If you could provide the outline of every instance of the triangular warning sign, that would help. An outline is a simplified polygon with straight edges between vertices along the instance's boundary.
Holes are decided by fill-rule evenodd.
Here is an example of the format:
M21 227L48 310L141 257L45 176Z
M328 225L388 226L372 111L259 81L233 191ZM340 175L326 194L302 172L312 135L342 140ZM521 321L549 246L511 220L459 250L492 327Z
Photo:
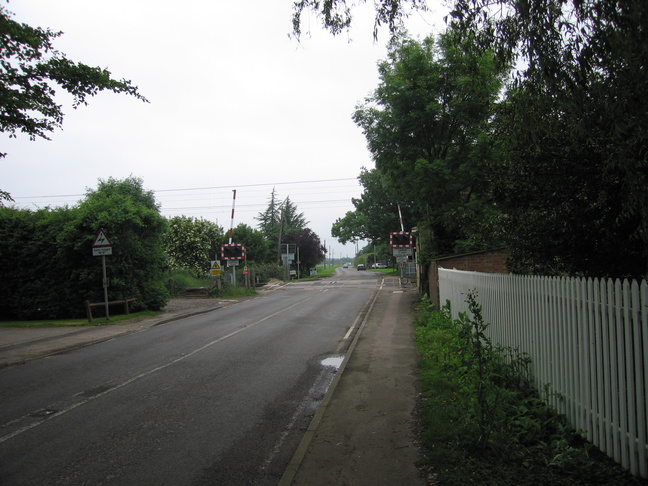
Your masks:
M108 239L105 234L103 229L100 229L98 232L96 237L92 246L93 248L104 247L108 247L112 246L111 242Z
M220 270L221 267L220 266L218 262L219 261L214 261L213 260L212 269L216 270Z

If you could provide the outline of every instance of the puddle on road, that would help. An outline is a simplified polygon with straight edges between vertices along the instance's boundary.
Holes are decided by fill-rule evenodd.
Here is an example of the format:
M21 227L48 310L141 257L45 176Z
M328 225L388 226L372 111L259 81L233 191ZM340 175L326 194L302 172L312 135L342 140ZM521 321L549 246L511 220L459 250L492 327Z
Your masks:
M338 356L333 356L323 359L321 362L322 365L328 367L334 367L335 369L339 369L344 359L344 355L340 355Z

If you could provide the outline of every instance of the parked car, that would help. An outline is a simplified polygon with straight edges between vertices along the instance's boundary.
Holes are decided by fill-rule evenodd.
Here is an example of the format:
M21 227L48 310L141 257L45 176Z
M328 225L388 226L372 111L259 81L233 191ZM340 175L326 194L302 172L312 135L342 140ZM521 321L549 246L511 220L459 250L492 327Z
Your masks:
M363 264L358 264L357 267L357 271L364 270L365 270L365 265Z
M375 268L379 269L383 269L387 268L387 265L382 263L376 263L375 266Z

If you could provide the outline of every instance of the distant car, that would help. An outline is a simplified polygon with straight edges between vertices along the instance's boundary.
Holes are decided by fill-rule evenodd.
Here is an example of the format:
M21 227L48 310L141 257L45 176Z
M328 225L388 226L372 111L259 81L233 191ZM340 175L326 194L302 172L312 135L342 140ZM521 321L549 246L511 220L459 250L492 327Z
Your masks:
M348 263L344 263L343 268L349 268L350 264Z
M365 270L365 265L363 264L358 264L357 267L357 271Z
M383 269L388 267L385 264L381 263L376 263L375 266L375 268L379 269Z

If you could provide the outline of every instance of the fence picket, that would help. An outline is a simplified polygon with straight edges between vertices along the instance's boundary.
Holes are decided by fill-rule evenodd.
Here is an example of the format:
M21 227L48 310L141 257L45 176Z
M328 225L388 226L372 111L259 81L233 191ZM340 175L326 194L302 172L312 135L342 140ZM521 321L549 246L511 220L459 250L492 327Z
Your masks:
M630 283L626 280L623 281L623 294L624 316L625 354L626 388L627 424L623 432L628 434L627 447L627 452L629 459L630 468L635 470L638 466L637 457L637 443L635 437L631 435L630 431L635 431L637 423L636 416L636 406L635 365L634 346L633 342L634 336L634 322L632 317Z
M595 355L596 371L595 383L596 401L596 406L593 426L597 437L597 443L605 444L605 429L603 416L605 412L604 397L604 387L605 371L603 361L603 329L600 308L601 297L600 294L600 284L599 279L594 279L593 284L593 300L591 305L593 314L593 323L595 335L595 342L593 351Z
M621 463L627 463L629 459L628 456L628 449L626 444L628 425L628 405L626 400L627 380L626 368L625 363L627 358L626 349L626 329L625 322L627 318L624 307L623 283L618 280L615 283L617 295L617 301L619 317L617 325L617 329L619 356L618 370L619 376L619 397L620 419L619 423L620 427L621 449Z
M569 328L567 325L568 321L568 309L566 304L565 293L566 281L562 278L558 280L558 294L561 298L559 299L558 304L560 310L561 334L562 367L567 369L570 357L569 345ZM565 397L572 393L572 384L571 373L566 372L563 377L562 385L559 391L561 395L559 402L560 406L558 409L559 412L566 415L568 414L568 408Z
M572 344L573 348L573 362L572 371L575 383L573 400L574 404L574 426L580 430L585 430L584 419L585 410L583 397L585 388L583 377L584 375L583 371L584 363L581 357L581 351L583 344L583 334L582 305L580 304L582 300L581 279L574 279L572 285L572 293L570 303L572 310L574 335Z
M607 286L604 280L599 280L600 301L600 309L601 341L602 347L601 351L602 359L602 380L600 393L603 394L602 401L602 412L599 420L602 431L600 448L604 451L608 451L612 445L611 434L611 402L609 393L603 393L604 391L611 390L610 369L610 340L608 339L609 331L608 308L609 306L608 301Z
M582 293L582 303L583 335L583 345L581 351L585 365L583 369L584 395L584 406L585 410L584 417L584 429L586 432L586 436L589 441L594 441L593 420L593 411L594 407L593 398L594 386L592 378L592 370L594 365L591 352L592 330L590 322L590 304L589 279L581 279Z
M611 390L612 397L613 417L613 457L615 461L620 462L621 460L620 413L621 415L619 391L622 382L619 373L619 342L621 314L620 297L616 283L611 281L612 289L612 295L611 308L614 313L614 324L611 328L610 336L611 344L611 361L612 367L611 372L613 379L613 386Z
M548 305L550 306L551 324L552 331L551 336L552 341L550 345L551 357L551 367L552 375L551 380L555 389L559 390L563 388L563 382L565 374L565 367L561 357L561 340L560 336L561 330L559 315L557 284L557 279L553 278L548 280L549 296ZM556 393L552 393L550 403L555 408L557 408L558 400Z
M597 424L596 422L598 414L597 385L598 366L596 352L597 343L596 338L595 314L594 285L592 278L588 278L586 282L587 292L587 298L586 302L587 308L587 326L588 348L584 349L588 357L589 366L588 393L588 417L587 426L590 431L589 440L596 443L600 443Z

